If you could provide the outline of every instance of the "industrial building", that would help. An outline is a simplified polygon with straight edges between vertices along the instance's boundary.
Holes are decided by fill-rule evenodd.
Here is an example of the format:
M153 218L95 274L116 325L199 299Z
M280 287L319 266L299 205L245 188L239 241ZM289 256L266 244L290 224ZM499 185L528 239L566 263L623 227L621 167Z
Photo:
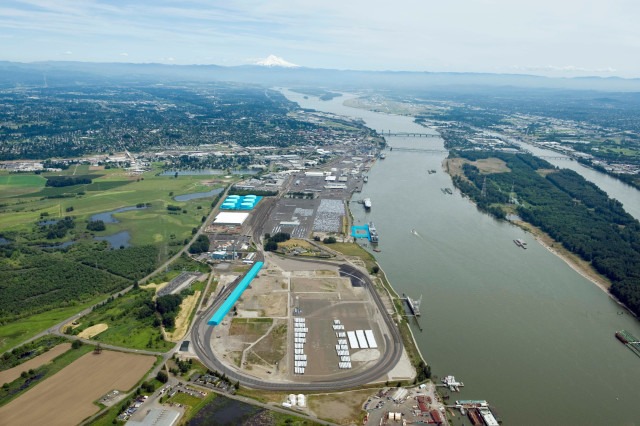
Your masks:
M226 197L221 206L221 210L252 210L258 203L262 198L262 197L254 195L239 196L237 195L231 195Z

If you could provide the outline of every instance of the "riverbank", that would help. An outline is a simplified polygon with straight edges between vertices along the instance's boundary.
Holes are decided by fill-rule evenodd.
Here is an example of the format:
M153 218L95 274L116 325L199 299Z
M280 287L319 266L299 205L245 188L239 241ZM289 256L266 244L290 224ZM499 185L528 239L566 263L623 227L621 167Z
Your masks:
M605 292L608 296L632 315L637 317L633 311L621 301L614 296L610 291L612 284L611 280L601 274L592 266L590 262L586 261L576 254L568 250L559 242L554 239L540 228L528 222L521 220L511 220L510 222L531 234L543 247L566 263L570 268ZM488 174L497 172L490 168L486 170L477 162L471 162L455 158L453 159L445 159L443 163L443 167L450 176L458 176L467 181L467 179L462 170L462 163L473 164L483 172ZM509 171L508 167L507 169L499 171ZM473 200L469 199L472 203L476 204Z

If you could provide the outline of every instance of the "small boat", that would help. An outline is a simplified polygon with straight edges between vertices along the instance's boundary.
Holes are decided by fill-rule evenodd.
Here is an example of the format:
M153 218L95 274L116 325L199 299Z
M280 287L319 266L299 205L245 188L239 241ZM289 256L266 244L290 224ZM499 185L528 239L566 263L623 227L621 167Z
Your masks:
M381 252L381 249L378 248L374 248L373 251L376 252Z

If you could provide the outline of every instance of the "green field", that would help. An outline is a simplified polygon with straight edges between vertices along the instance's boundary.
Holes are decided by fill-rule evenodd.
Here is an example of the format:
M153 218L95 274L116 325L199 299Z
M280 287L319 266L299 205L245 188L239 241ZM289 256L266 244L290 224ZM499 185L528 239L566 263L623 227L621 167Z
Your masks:
M62 321L105 298L101 296L90 301L73 306L51 310L22 319L0 326L0 352L3 352L11 348Z
M73 332L79 332L93 325L104 323L108 325L108 329L94 337L93 340L124 347L162 352L168 351L176 344L164 341L159 326L153 326L154 315L148 311L147 305L151 300L155 292L151 290L141 290L133 290L125 295L97 308L92 312L79 320L80 324Z
M212 176L181 176L177 179L172 176L158 176L158 168L141 176L132 176L119 169L108 169L95 173L91 184L62 187L44 187L45 178L39 175L27 174L0 175L0 228L4 231L27 231L45 215L47 220L73 215L76 219L78 232L84 230L85 223L92 215L142 203L151 203L147 209L122 213L115 216L120 222L115 224L107 224L107 229L97 235L108 235L122 231L129 231L133 245L168 243L172 241L181 241L190 236L192 228L200 225L202 217L208 214L213 197L181 202L173 201L174 196L196 192L204 192L226 185L226 181L217 180L212 184ZM169 214L166 207L170 204L184 209L176 214ZM79 166L78 175L92 172ZM72 168L56 175L73 174Z
M41 176L33 174L0 174L0 199L17 196L23 194L34 192L44 187L46 180Z

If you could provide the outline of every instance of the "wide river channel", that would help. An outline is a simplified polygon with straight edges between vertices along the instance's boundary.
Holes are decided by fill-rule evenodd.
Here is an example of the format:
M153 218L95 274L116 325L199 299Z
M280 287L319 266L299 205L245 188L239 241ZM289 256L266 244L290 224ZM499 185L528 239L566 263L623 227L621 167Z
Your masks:
M360 204L352 202L355 224L374 221L380 235L380 253L374 253L397 292L423 298L419 326L413 324L413 332L423 355L438 377L452 374L465 385L461 392L451 396L451 402L457 399L487 399L507 425L640 425L640 359L613 337L616 330L626 329L640 338L640 323L611 300L605 292L573 270L564 262L516 226L495 220L479 211L455 189L452 195L443 194L441 188L453 188L451 180L441 167L447 153L387 152L387 158L376 163L361 194L354 194L353 202L369 196L372 201L372 212L365 213ZM361 110L344 106L345 97L324 101L283 90L287 97L304 107L363 119L370 128L395 132L428 132L411 118ZM588 173L587 178L621 201L636 217L640 209L640 193L609 177L579 166ZM386 139L390 146L444 149L440 138L407 138L391 137ZM512 241L520 237L528 243L528 250L519 249ZM470 424L458 412L453 424ZM536 155L558 155L549 151L535 150ZM427 174L428 169L438 170L436 174Z

